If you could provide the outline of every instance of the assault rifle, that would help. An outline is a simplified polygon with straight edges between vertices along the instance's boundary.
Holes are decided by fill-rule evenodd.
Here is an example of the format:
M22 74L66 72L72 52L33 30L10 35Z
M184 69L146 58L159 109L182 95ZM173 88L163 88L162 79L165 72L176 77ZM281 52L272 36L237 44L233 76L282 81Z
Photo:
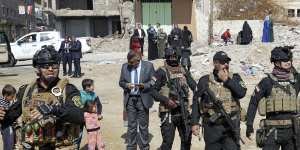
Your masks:
M213 92L208 88L207 87L206 92L210 98L210 100L213 104L216 109L215 108L216 114L216 115L211 117L210 120L211 121L215 121L220 118L223 117L226 123L229 127L229 131L232 133L234 140L235 141L237 145L239 145L239 141L241 141L243 145L244 144L246 143L244 141L240 136L239 130L235 130L236 127L235 127L234 123L231 118L231 117L225 110L223 106L221 101L217 99L217 98Z
M191 135L191 130L188 111L186 106L185 105L185 99L187 99L187 97L181 86L178 77L177 79L173 79L175 80L174 85L175 83L175 88L177 95L177 100L179 101L180 105L181 114L184 122L185 130L184 141L188 141Z
M186 106L185 105L185 99L187 99L187 96L183 90L181 86L178 78L176 79L174 79L174 83L175 89L173 90L176 90L177 99L179 102L181 114L184 124L185 130L184 141L188 141L191 135L190 132L191 134L191 129L190 124L188 111Z

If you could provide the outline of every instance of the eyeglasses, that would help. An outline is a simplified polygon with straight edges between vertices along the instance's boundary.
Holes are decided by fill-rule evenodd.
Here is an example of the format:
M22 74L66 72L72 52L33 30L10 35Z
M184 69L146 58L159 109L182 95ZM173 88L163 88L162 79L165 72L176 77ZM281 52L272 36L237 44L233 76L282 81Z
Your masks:
M59 66L61 65L57 64L42 64L44 65L39 65L40 68L45 69L49 69L51 67L53 69L59 69Z

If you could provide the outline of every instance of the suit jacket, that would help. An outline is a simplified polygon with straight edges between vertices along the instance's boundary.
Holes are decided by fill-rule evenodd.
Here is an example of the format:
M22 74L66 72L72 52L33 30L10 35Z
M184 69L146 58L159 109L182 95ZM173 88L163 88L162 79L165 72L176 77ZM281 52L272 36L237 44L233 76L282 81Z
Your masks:
M142 35L139 35L138 29L135 29L134 31L134 35L138 35L143 37L141 38L140 39L142 45L144 42L144 38L146 35L144 30L142 28L141 31Z
M151 80L154 73L154 68L152 63L150 62L145 61L141 61L140 81L140 83L144 83L144 89L141 89L140 94L141 92L141 97L144 107L148 109L152 107L153 103L153 99L151 95L150 96L151 88ZM131 71L128 66L128 63L126 63L122 65L122 68L119 83L119 85L122 89L123 87L123 94L124 98L123 100L124 104L124 108L126 108L131 90L126 86L128 85L126 84L131 83Z
M72 55L72 58L77 59L75 58L79 59L77 58L82 58L82 54L81 47L82 49L81 42L78 40L74 42L72 42L72 47L71 45L70 51Z
M65 44L67 43L64 41L62 41L60 46L59 53L62 55L66 53ZM70 42L69 44L71 44Z

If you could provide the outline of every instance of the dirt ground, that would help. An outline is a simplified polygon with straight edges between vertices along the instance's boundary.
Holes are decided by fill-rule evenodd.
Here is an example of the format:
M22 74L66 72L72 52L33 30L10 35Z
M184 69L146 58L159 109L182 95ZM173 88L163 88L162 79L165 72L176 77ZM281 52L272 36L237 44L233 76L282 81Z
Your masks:
M71 83L75 84L80 89L82 79L87 78L95 79L96 92L101 98L103 105L103 114L104 118L102 122L102 128L101 128L106 145L106 150L122 150L126 148L125 139L126 128L123 125L122 113L123 111L123 102L122 91L118 84L120 74L121 64L126 61L125 57L127 53L117 52L111 55L115 57L108 57L108 55L104 53L89 54L85 55L82 64L82 70L85 74L82 78L78 79L70 78ZM35 77L35 69L31 67L31 61L26 61L17 64L17 66L12 68L0 68L0 73L16 73L20 75L16 76L0 77L0 89L6 84L11 84L18 87L33 80ZM149 128L151 135L151 149L156 150L160 145L162 140L161 137L159 123L160 123L157 110L158 104L156 103L150 111L150 121ZM250 79L246 79L248 88L247 97L241 100L244 108L247 108L250 96L253 90L254 86L259 80L254 77L247 77ZM254 141L250 141L245 138L245 125L242 123L241 133L247 144L242 146L242 149L255 150L256 148ZM197 137L193 137L192 144L192 150L200 150L204 149L204 141L199 141ZM177 133L172 149L176 150L180 149L180 142ZM86 144L87 140L85 135L81 147L86 150ZM162 62L160 61L155 61L156 66Z

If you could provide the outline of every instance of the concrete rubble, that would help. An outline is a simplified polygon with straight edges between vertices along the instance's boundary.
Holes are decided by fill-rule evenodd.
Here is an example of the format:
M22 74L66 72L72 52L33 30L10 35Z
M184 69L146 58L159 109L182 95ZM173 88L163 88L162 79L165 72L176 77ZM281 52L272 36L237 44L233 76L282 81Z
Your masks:
M216 51L226 51L232 59L230 66L232 71L240 73L246 76L254 76L258 78L262 77L265 73L270 72L273 66L270 62L270 54L272 49L277 46L296 46L293 50L294 54L294 66L298 69L300 69L300 46L298 43L300 36L300 27L292 27L280 25L274 25L274 36L275 42L271 43L263 43L259 41L255 41L249 45L231 45L225 46L220 39L215 41L211 46L207 46L203 47L197 43L193 43L192 48L193 52L192 61L192 71L196 79L201 76L210 72L212 68L207 66L212 65L212 58ZM215 38L220 38L219 36Z

